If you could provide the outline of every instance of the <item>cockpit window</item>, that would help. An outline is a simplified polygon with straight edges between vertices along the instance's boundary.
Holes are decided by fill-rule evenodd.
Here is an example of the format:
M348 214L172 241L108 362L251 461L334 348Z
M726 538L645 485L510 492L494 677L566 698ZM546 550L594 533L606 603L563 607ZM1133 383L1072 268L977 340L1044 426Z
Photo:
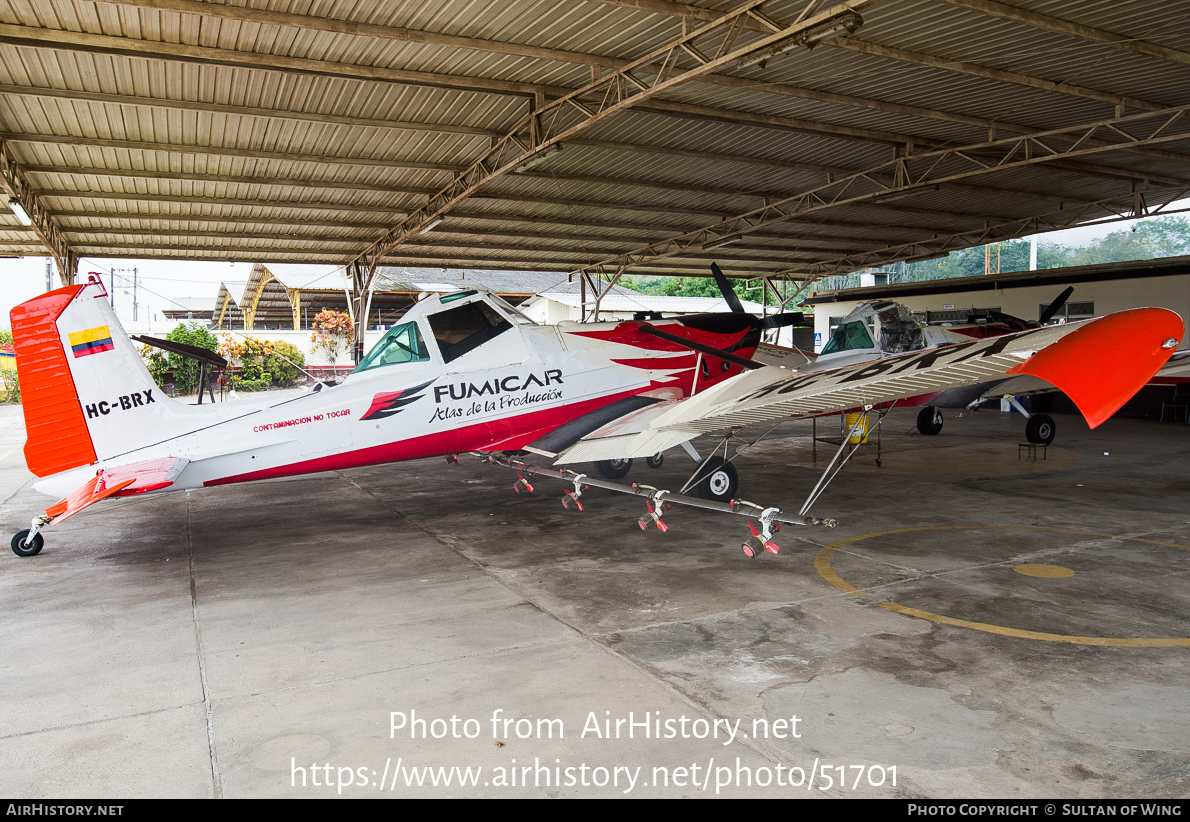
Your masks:
M873 303L880 323L880 334L881 346L884 353L891 354L920 350L926 347L924 335L918 322L909 310L900 304L889 302Z
M494 294L489 296L495 303L506 311L512 316L514 320L520 324L533 325L539 324L524 314L518 309L497 295Z
M390 365L426 361L430 359L422 336L416 322L393 326L371 350L361 363L355 368L353 373Z
M844 351L873 348L874 344L863 321L858 321L842 324L836 328L830 340L820 353L823 355Z
M511 323L483 301L479 300L438 313L430 315L428 319L444 361L449 363L492 339L512 327Z

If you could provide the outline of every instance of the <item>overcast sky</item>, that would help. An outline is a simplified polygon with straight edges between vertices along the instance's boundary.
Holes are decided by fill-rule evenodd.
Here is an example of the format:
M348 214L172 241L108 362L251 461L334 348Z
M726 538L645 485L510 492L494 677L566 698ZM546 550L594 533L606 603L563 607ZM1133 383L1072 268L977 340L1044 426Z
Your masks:
M102 273L105 285L110 283L110 271L116 269L118 283L116 308L121 319L131 319L131 269L137 268L138 318L152 322L161 319L161 311L170 305L172 299L187 297L209 298L212 306L222 281L247 281L252 265L247 263L171 261L155 260L93 260L85 258L79 264L80 278L92 271ZM45 291L45 256L16 259L0 259L0 327L10 328L8 315L11 308ZM1040 235L1038 239L1075 247L1085 245L1112 232L1130 227L1137 221L1119 221ZM55 273L52 287L60 286ZM1177 206L1190 207L1190 201L1184 201Z

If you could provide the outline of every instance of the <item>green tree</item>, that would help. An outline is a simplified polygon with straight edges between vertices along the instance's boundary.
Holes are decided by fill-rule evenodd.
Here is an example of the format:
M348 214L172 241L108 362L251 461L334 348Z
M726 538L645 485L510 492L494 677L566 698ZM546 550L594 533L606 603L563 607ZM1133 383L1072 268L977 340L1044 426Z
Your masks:
M142 345L137 349L141 356L154 381L159 387L163 387L168 376L171 372L169 361L162 350L148 345Z
M1190 223L1184 217L1166 216L1138 222L1129 230L1114 231L1088 246L1074 250L1070 265L1088 265L1181 255L1190 252Z
M185 395L198 391L201 365L198 360L169 352L167 357L170 369L173 373L178 393ZM183 322L165 336L167 340L206 349L213 352L218 350L218 341L214 334L199 322Z
M276 387L291 387L297 385L302 376L300 366L304 366L304 354L293 344L281 341L270 341L266 344L269 348L269 352L265 355L263 363L264 369L271 377L272 385Z
M264 390L271 387L289 387L297 384L302 374L300 367L304 365L304 355L292 344L279 341L263 341L253 337L244 337L238 340L226 334L219 350L221 355L238 365L234 377L234 385L238 390L251 391Z
M1190 221L1180 216L1164 216L1143 221L1136 226L1136 232L1146 238L1156 257L1177 256L1190 253Z
M8 329L0 328L0 347L7 344L10 345L13 343L13 338L11 333Z
M688 278L671 278L663 287L661 293L668 296L704 297L722 298L722 295L715 280L710 277L692 277ZM730 282L735 293L742 299L747 298L746 281L739 279L731 279Z

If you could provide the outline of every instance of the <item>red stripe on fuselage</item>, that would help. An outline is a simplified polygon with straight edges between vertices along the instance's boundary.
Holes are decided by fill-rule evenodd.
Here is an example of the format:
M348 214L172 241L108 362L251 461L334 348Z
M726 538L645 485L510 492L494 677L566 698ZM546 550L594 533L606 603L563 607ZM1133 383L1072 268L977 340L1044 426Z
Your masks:
M659 386L655 384L639 390L626 391L585 401L543 409L514 417L500 419L380 445L316 458L267 469L206 481L205 487L336 470L460 453L489 447L498 441L502 450L515 450L557 427L578 417L616 401Z
M689 350L674 342L639 332L640 323L625 322L611 329L587 331L567 331L566 333L630 346L649 351L664 351L673 352ZM735 333L722 334L695 329L678 323L656 324L655 327L668 333L727 351L747 335L749 328Z

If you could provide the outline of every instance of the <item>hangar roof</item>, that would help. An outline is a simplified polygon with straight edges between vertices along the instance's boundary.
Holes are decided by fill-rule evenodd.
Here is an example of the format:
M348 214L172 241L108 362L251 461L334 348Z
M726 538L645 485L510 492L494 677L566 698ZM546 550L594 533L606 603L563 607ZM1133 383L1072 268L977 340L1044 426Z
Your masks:
M243 328L244 316L239 302L248 285L247 281L224 281L220 285L213 310L212 317L217 328Z
M379 270L375 286L375 291L416 293L427 291L462 289L474 286L481 286L495 293L505 296L528 296L553 287L567 278L556 273L528 271L512 272L466 269L444 269L434 270L385 267Z
M862 17L812 49L787 38L723 66L708 61L825 15L836 22L851 13L823 2L756 0L728 26L712 23L741 2L645 0L224 0L0 0L0 163L5 188L34 216L34 231L0 216L0 254L38 254L40 236L61 256L221 259L343 266L387 231L419 214L381 258L391 266L704 275L714 259L732 276L775 275L799 280L1051 229L1094 218L1140 215L1189 193L1190 30L1188 0L853 0ZM501 140L563 96L594 83L604 84L562 106L533 140L567 130L560 152L487 178L441 209L433 197Z
M601 309L607 312L630 312L653 311L671 314L725 313L731 310L723 298L655 295L628 293L611 293L601 301ZM537 296L541 299L551 300L573 308L581 308L581 295L573 291L546 291ZM745 312L759 316L772 312L772 308L755 302L740 299L740 304Z

